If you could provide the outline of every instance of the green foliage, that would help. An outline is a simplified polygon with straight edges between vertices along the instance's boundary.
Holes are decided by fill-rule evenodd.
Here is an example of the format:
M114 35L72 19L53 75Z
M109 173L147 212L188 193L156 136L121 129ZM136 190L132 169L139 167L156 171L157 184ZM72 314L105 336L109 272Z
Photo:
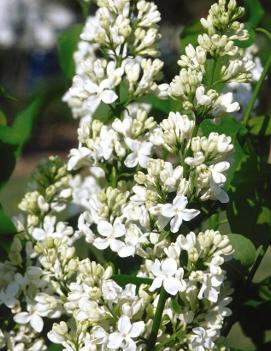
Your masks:
M237 45L242 48L246 48L252 46L256 40L256 37L255 30L263 18L264 12L263 8L259 0L245 0L245 7L247 15L247 21L245 24L245 28L248 30L249 34L249 39L245 41L236 41L236 45Z
M271 166L267 164L254 153L247 154L243 152L239 169L236 170L229 189L229 193L231 201L227 206L227 214L232 232L236 233L245 234L256 246L265 245L270 242L271 236L271 189L270 184L271 170Z
M59 351L63 349L64 348L60 345L54 344L48 346L48 351Z
M4 212L2 207L0 203L0 235L1 243L0 248L4 249L7 253L10 242L10 237L11 237L16 233L16 229L14 225L10 219ZM1 258L2 256L3 258L3 253L1 253Z
M152 279L148 278L136 277L136 276L121 274L116 274L118 275L113 275L112 278L114 281L122 287L125 287L126 284L133 284L137 286L138 288L141 284L145 284L149 285L152 283Z
M7 124L7 119L3 111L0 110L0 126L6 126Z
M229 234L228 236L233 247L234 251L233 257L238 261L244 266L246 267L250 267L254 262L256 257L256 249L252 242L244 236L239 234Z
M185 27L182 31L180 36L181 44L181 51L183 52L185 48L188 44L193 44L191 45L196 46L197 44L197 39L198 35L203 33L203 28L199 20L195 20L197 21L194 21L189 25Z
M177 101L170 98L166 99L163 99L163 100L155 96L151 95L147 96L146 96L142 99L140 99L140 102L144 102L149 104L151 105L153 110L163 114L163 117L168 115L170 111L179 111L181 106L180 102Z
M248 21L255 29L262 19L264 15L264 10L259 0L245 0L245 7L249 17L248 16Z
M0 153L6 157L0 157L0 167L1 171L0 178L0 189L7 181L11 175L14 169L16 162L16 160L21 154L23 147L29 138L36 118L40 110L42 103L42 99L37 98L15 117L14 123L11 127L4 125L0 125Z
M267 116L258 116L250 119L248 123L248 125L249 133L253 135L260 136L270 136L271 134L271 119L269 115L265 115Z
M61 33L58 39L58 47L59 63L64 75L67 80L71 80L74 74L75 70L75 65L73 55L76 49L83 26L82 24L77 24L68 28L68 29Z

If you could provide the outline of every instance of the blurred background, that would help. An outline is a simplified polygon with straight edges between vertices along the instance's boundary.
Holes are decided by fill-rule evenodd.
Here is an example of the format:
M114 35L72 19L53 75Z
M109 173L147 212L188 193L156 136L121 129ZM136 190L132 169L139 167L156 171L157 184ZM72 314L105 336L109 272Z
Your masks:
M24 108L33 97L40 94L44 94L48 97L45 106L37 118L31 138L25 147L21 158L17 164L10 181L0 193L0 202L9 216L17 213L17 205L23 194L30 174L40 159L50 154L56 154L65 157L71 148L77 144L76 137L77 121L73 120L68 107L60 100L71 83L64 79L58 61L58 53L57 42L59 34L70 26L83 21L83 15L79 0L0 0L0 121L1 119L1 110L7 117L7 124L11 125L17 112ZM189 25L195 20L207 15L208 10L213 1L209 0L153 0L157 4L162 15L162 23L161 30L163 37L160 44L162 56L166 63L165 74L169 80L176 72L176 61L180 53L180 34L185 25ZM255 349L250 339L245 337L239 325L235 325L230 335L231 342L237 348L244 350L251 350ZM271 0L261 0L265 13L263 20L263 26L271 31ZM270 273L270 260L271 254L267 254L255 279L259 281ZM268 87L266 83L262 103L265 109L271 111ZM92 13L96 8L91 8ZM1 154L1 158L6 156Z

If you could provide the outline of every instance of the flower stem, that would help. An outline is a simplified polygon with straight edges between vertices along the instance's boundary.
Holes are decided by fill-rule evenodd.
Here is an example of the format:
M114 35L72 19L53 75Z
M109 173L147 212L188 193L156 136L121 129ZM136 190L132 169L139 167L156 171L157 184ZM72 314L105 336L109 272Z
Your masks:
M260 78L257 83L253 93L252 98L249 103L245 113L244 116L243 123L246 127L251 116L251 111L252 111L260 91L263 85L265 78L266 77L271 66L271 56L269 56L265 64ZM269 38L271 38L271 34L264 29L261 28L257 28L257 31L265 33L268 37Z
M150 335L147 345L147 351L151 351L155 350L155 345L162 318L162 316L164 308L168 295L164 288L162 287L160 291L160 294L154 318Z
M269 40L271 40L271 33L267 30L263 28L259 27L254 31L260 32L266 35Z
M111 178L111 184L112 188L116 188L117 186L117 173L116 166L114 165L112 165Z

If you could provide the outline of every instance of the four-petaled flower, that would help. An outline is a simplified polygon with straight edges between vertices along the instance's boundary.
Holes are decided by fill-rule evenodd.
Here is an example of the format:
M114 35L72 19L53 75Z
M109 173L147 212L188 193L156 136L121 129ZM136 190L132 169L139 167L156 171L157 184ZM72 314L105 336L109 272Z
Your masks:
M93 243L94 246L101 250L105 250L106 248L110 247L111 250L115 252L119 251L124 245L124 242L118 239L126 234L126 230L124 225L121 223L115 220L115 221L113 225L106 221L102 220L97 224L97 229L99 233L104 238L96 238Z
M190 221L200 213L201 212L195 209L187 209L186 207L188 203L188 201L186 197L182 195L177 195L174 199L172 204L168 203L161 206L161 208L160 212L163 217L164 227L170 220L170 229L172 233L177 233L183 221Z
M27 324L29 323L34 330L39 333L42 331L44 324L43 320L37 311L34 305L28 305L27 307L28 311L17 313L14 317L14 321L19 324Z
M183 276L184 272L182 268L178 268L176 260L172 258L168 258L160 262L157 258L152 266L151 271L155 277L149 290L154 291L162 286L163 286L167 293L174 296L178 292L186 290L186 284L184 280L183 281Z
M137 349L136 342L132 339L138 337L144 332L145 326L143 321L136 322L132 324L130 320L127 316L121 316L119 320L117 325L118 331L113 333L109 335L109 340L107 346L110 349L116 350L121 349L125 351L136 351Z
M142 168L146 168L149 157L151 153L152 145L153 147L152 143L148 142L142 142L127 137L125 140L126 145L132 150L132 153L128 155L124 162L127 168L133 168L135 167L139 164Z

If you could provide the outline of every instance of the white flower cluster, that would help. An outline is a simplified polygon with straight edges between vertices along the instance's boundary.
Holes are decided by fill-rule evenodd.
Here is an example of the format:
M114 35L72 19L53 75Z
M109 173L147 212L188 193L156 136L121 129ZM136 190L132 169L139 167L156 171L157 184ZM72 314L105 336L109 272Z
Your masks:
M253 94L253 84L256 84L258 80L259 80L263 70L263 67L260 59L257 55L258 50L256 45L251 45L253 46L247 48L244 52L244 56L247 61L252 60L255 64L253 69L251 71L252 77L250 83L246 82L231 82L225 85L225 92L232 92L234 99L238 101L240 106L240 110L235 112L234 116L235 115L238 120L242 119L243 114L248 106L249 102L252 98ZM258 99L254 106L254 110L258 104Z
M207 18L202 18L201 23L206 33L198 35L198 46L194 48L191 44L186 47L184 56L183 54L178 62L181 68L180 73L173 80L169 87L169 95L176 99L181 99L184 109L191 110L200 118L209 116L217 118L226 113L234 113L240 109L238 102L233 102L233 95L231 92L225 93L219 93L219 86L224 83L242 83L250 81L252 77L251 71L254 67L254 63L251 57L244 56L243 50L238 47L235 43L236 40L243 41L248 39L248 32L238 20L244 14L244 9L236 6L236 0L219 0L217 4L212 5ZM211 75L207 68L211 66Z
M81 35L77 53L75 53L76 71L73 81L73 85L64 97L64 99L72 109L74 118L87 117L89 120L101 101L112 106L117 109L120 102L119 92L121 88L128 91L128 100L132 101L136 97L155 92L158 88L156 81L163 66L162 61L154 57L158 55L157 42L160 37L157 24L160 20L160 14L155 4L144 0L136 1L134 5L129 1L122 0L116 1L101 1L97 1L98 9L94 18L90 16Z
M144 0L97 0L98 10L96 16L88 21L76 54L77 70L72 87L65 96L75 116L81 118L78 130L79 146L71 150L67 166L55 157L42 165L34 175L34 189L26 194L20 206L25 215L17 224L18 232L12 244L8 261L1 263L0 304L12 310L12 315L0 332L0 345L16 351L28 348L30 342L33 350L44 349L47 342L38 335L43 330L49 330L47 336L52 343L61 345L67 351L155 350L178 351L183 350L202 351L218 350L220 346L220 334L224 319L231 313L228 307L231 291L226 281L226 274L222 267L233 251L227 236L213 230L203 230L205 201L218 200L222 203L230 201L224 187L233 145L230 136L213 132L205 136L198 123L204 118L221 118L224 113L236 111L238 104L232 102L232 93L222 94L211 88L216 82L208 82L207 63L215 65L223 57L224 66L219 65L221 79L239 82L249 78L252 65L243 60L244 66L239 67L236 60L242 59L240 51L233 40L247 38L243 25L235 20L244 12L231 0L226 7L224 0L213 5L207 18L201 21L207 33L199 37L199 45L196 49L189 45L180 60L181 72L170 85L158 86L154 79L163 64L152 57L157 54L156 43L159 36L157 26L160 16L155 5ZM181 102L180 111L172 111L159 122L150 115L150 106L137 101L138 97L151 92L173 97ZM72 205L78 222L72 226L59 219L58 213L66 209L68 203ZM86 241L89 258L81 259L78 253L77 239ZM95 116L96 109L106 104L111 114L100 119ZM17 333L11 332L14 321L18 324ZM122 90L129 94L123 103ZM26 339L21 336L25 329Z

